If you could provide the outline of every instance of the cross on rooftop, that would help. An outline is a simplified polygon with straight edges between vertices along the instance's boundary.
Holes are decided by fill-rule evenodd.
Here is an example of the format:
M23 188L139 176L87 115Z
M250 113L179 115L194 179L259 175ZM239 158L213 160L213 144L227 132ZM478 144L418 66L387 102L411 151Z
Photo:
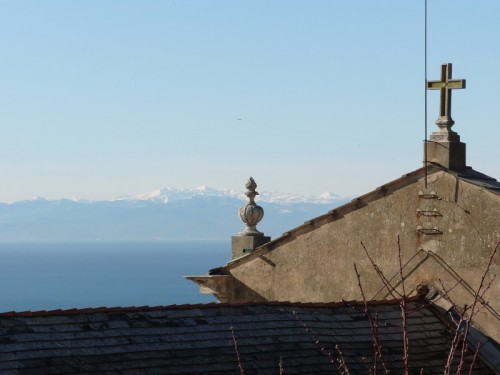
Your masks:
M464 89L466 86L466 79L452 79L452 66L451 62L446 64L442 64L441 69L441 80L427 81L427 89L434 90L440 89L440 116L436 122L437 125L441 128L445 128L449 131L454 122L451 117L451 105L452 89Z

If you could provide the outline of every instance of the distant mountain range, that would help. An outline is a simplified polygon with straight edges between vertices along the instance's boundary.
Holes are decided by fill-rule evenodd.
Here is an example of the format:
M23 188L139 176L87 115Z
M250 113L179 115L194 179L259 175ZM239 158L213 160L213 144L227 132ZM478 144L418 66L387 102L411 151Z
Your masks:
M106 201L72 200L67 199L53 200L38 198L10 203L0 203L0 241L25 240L143 240L168 239L225 239L243 230L244 225L238 217L237 210L247 201L242 191L230 190L218 190L203 186L195 189L162 188L149 193ZM282 193L262 192L255 201L266 210L264 218L258 225L258 229L273 238L313 217L320 215L350 200L327 192L319 196L304 196Z

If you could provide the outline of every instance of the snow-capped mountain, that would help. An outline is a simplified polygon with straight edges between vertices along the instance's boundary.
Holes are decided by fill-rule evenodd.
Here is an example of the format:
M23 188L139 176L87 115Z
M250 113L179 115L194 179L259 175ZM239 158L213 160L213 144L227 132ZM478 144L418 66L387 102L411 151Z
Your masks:
M34 199L10 203L0 203L0 240L88 240L99 239L122 240L183 239L225 239L240 232L244 227L237 213L239 208L247 201L243 191L214 189L203 185L194 189L162 188L143 194L106 201L93 201L73 199L49 200L38 197ZM257 228L266 234L275 237L282 233L330 210L350 200L327 192L319 196L304 196L274 192L261 192L255 201L265 209L265 216Z
M188 189L186 188L180 189L168 187L155 190L151 192L141 194L131 197L123 197L119 200L153 200L165 203L188 199L201 196L206 197L218 197L222 198L227 197L246 200L244 192L236 189L219 190L202 185L194 189ZM325 204L334 204L343 198L333 193L327 192L317 196L309 196L277 192L269 192L265 191L258 194L256 200L262 202L279 204L302 203Z
M237 198L241 195L244 197L240 191L232 190L217 190L203 185L194 189L184 188L178 188L166 187L149 192L130 197L123 197L119 200L152 200L165 203L173 202L186 199L190 199L194 197L226 197Z

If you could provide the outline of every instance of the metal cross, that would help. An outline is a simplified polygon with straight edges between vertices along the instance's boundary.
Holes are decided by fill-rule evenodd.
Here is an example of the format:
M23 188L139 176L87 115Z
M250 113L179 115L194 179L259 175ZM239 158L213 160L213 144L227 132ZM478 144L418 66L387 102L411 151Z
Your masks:
M466 89L466 79L452 79L452 66L451 62L446 64L442 64L441 69L441 80L437 81L427 81L427 89L434 90L440 89L440 117L436 123L440 126L439 122L443 125L448 125L447 128L451 127L454 123L451 117L451 105L452 89Z

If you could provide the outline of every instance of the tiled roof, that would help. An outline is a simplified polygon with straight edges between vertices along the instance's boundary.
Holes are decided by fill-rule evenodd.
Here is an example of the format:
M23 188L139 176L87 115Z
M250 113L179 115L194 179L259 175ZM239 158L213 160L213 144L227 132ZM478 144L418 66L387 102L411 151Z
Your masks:
M239 363L246 374L279 374L281 367L285 374L337 373L338 347L351 374L367 374L373 359L373 334L362 304L346 302L335 304L260 303L231 305L223 304L125 308L105 308L43 312L0 313L0 374L219 374L223 373L240 374ZM442 373L453 336L442 316L433 307L413 298L409 301L408 328L410 339L410 366L416 374L423 366L425 374ZM403 352L400 307L395 300L369 304L370 313L378 318L378 337L387 366L396 374L401 373ZM474 374L493 374L480 359ZM469 353L467 361L471 360L473 353Z
M500 183L496 179L486 175L471 168L467 168L465 171L455 172L451 172L456 174L457 177L461 179L469 182L478 186L495 193L500 194Z

